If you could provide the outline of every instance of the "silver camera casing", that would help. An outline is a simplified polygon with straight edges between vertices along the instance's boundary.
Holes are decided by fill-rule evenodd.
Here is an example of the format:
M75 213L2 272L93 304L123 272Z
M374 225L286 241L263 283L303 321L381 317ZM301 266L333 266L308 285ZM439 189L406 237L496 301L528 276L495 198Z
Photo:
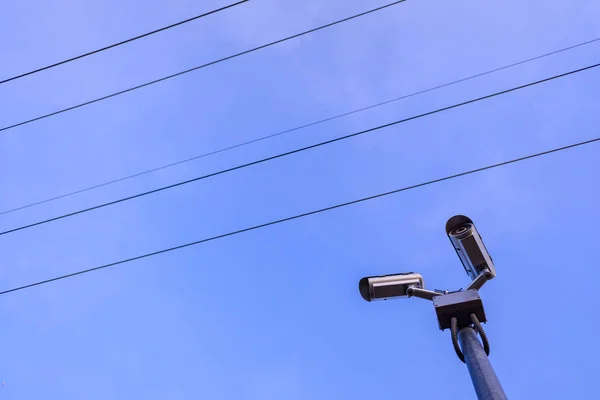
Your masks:
M472 280L475 280L483 271L487 269L491 275L489 279L496 277L496 270L493 261L484 244L472 220L460 214L449 219L446 225L446 232L461 261L466 272Z
M407 292L410 287L414 287L424 289L424 281L422 276L417 273L410 272L405 273L381 276L366 277L361 279L359 283L359 290L363 298L367 301L385 300L389 299L409 297Z

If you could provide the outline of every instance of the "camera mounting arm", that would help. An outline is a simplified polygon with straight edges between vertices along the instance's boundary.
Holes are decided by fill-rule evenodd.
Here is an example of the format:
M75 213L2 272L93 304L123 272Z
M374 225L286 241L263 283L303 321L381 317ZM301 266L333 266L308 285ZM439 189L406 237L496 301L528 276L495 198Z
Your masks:
M443 293L441 293L425 289L419 288L415 286L410 286L407 290L407 295L409 298L412 297L416 297L427 300L433 301L434 297L443 295Z
M465 290L480 290L486 282L494 278L494 276L488 269L484 269L469 285Z

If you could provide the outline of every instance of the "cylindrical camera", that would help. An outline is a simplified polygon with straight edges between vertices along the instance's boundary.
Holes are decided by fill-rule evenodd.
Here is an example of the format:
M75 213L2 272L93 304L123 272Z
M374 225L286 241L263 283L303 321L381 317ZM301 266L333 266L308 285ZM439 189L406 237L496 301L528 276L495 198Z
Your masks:
M359 283L359 290L362 296L366 301L385 300L395 298L404 298L409 296L407 292L410 287L424 288L424 282L422 276L417 273L410 272L397 274L381 276L375 276L362 278Z
M490 272L492 278L496 276L496 271L491 257L487 251L479 233L478 233L472 220L465 216L461 215L456 215L448 220L446 227L446 232L458 255L463 265L466 272L473 281L476 278L486 269Z

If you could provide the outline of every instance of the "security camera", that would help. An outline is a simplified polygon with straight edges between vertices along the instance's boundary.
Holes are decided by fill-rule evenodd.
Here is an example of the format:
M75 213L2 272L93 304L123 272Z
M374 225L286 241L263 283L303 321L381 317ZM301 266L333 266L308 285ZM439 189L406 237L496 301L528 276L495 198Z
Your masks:
M456 215L449 219L446 225L446 232L458 255L463 265L466 272L473 281L482 274L486 274L486 279L493 279L496 275L496 271L491 257L485 247L480 235L476 229L472 220L465 216L461 215Z
M424 289L424 282L422 276L417 273L410 272L390 275L369 277L362 278L359 283L359 290L362 296L366 301L381 300L385 300L393 298L398 298L409 297L409 288L413 288Z

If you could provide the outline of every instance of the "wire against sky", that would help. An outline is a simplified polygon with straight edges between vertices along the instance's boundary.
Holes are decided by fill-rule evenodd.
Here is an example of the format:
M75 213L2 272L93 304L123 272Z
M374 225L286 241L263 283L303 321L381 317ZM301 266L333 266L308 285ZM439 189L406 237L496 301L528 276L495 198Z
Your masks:
M47 118L89 105L130 92L152 85L201 69L232 59L284 42L309 34L376 12L404 2L407 0L399 0L376 8L339 20L290 36L265 44L222 58L173 74L135 86L101 97L37 117L11 125L0 128L1 132Z
M243 142L216 150L204 153L193 157L178 161L130 175L112 180L46 199L0 212L0 216L39 205L54 201L124 181L158 171L217 154L296 131L340 118L385 105L404 99L430 92L446 87L504 70L576 48L600 41L600 37L587 41L583 42L547 53L497 68L422 90L381 102L333 116L272 134Z
M301 152L330 144L378 130L425 117L488 99L536 85L595 68L599 67L600 63L598 63L567 72L487 95L420 114L350 134L279 154L205 175L130 196L88 208L69 213L4 231L0 232L0 236L27 229L106 207L170 189L212 177L267 162Z
M0 292L0 295L3 295L60 280L73 277L146 258L200 244L271 226L348 206L418 188L496 168L577 147L593 143L600 141L600 137L572 144L502 162L432 180L382 193L319 209L253 226L219 235L206 238L196 241L160 250L88 269L17 287Z
M189 18L167 26L130 38L92 51L55 63L8 78L0 80L0 84L2 84L44 71L80 59L132 42L155 34L193 21L225 10L249 1L247 0L242 0L214 10Z

